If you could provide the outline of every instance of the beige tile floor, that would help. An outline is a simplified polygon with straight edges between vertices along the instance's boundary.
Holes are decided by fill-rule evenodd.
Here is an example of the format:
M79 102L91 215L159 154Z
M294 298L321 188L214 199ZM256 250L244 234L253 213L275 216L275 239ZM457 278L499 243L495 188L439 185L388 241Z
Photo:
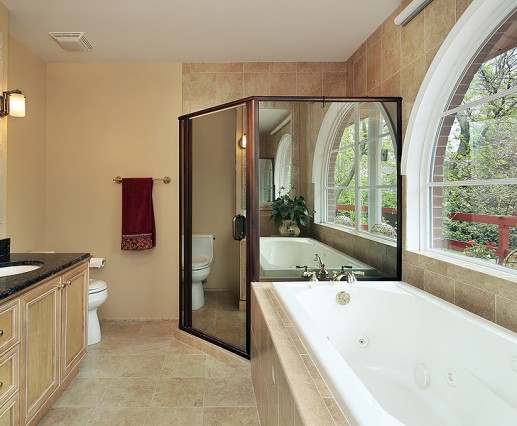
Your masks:
M252 383L249 362L225 363L203 352L176 339L177 323L166 321L150 322L134 321L102 322L103 341L90 347L88 353L82 363L78 374L38 425L204 425L260 425Z
M199 309L192 312L192 326L197 329L244 350L246 349L246 315L245 311L239 311L239 297L230 291L205 291L205 305Z

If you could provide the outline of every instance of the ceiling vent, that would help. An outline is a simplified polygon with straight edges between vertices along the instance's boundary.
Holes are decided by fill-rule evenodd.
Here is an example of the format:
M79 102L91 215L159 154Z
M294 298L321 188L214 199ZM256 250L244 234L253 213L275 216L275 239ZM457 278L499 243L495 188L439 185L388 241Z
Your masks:
M74 52L82 52L91 50L93 47L91 43L87 40L83 32L49 32L50 35L64 50Z

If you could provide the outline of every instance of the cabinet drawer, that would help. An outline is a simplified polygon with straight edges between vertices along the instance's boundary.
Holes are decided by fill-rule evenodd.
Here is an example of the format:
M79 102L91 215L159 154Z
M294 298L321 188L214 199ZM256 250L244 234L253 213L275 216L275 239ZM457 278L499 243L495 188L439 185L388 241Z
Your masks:
M0 357L0 405L2 404L14 394L18 393L19 385L19 347L16 346Z
M19 299L18 299L6 304L0 308L0 353L3 353L7 349L19 342L19 326L20 320L19 315Z

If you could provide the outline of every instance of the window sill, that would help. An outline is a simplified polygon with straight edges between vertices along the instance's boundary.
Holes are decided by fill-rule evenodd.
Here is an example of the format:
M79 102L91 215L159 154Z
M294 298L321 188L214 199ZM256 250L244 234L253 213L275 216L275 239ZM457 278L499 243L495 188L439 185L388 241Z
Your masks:
M392 239L380 237L370 233L362 232L356 230L352 228L334 224L330 223L314 223L315 226L319 226L341 232L353 235L359 237L364 238L368 240L386 245L396 248L398 243Z

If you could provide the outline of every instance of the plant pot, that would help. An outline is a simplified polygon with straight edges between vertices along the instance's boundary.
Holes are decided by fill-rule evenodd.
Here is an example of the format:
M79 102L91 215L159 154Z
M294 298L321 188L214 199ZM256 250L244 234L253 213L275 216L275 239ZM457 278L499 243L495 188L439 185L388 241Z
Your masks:
M299 236L300 232L300 230L296 222L289 220L284 220L279 228L279 232L281 236L290 236L295 237Z

